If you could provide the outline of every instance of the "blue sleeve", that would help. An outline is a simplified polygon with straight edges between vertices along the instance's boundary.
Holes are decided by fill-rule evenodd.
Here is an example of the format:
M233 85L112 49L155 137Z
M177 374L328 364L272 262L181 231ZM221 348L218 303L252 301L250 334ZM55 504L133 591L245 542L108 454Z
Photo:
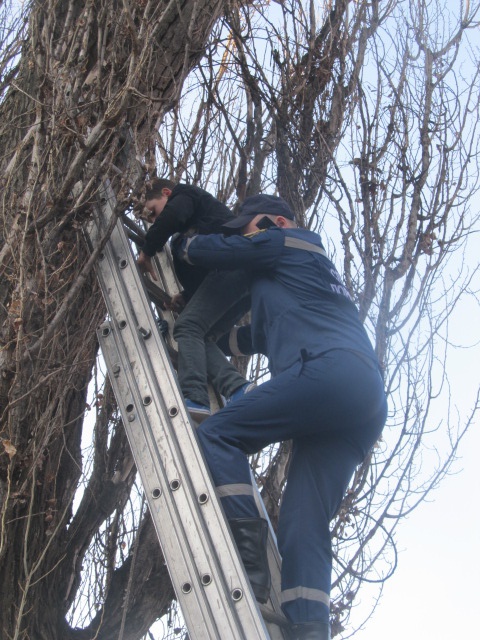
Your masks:
M251 325L242 325L244 326L235 327L228 333L223 336L217 341L217 345L226 356L251 355L257 353L253 346L252 342Z
M194 265L199 265L211 269L231 270L242 269L249 271L262 270L268 270L274 268L283 250L284 244L284 232L280 229L273 229L261 232L250 237L242 236L204 235L193 238L188 245L187 254L188 262Z

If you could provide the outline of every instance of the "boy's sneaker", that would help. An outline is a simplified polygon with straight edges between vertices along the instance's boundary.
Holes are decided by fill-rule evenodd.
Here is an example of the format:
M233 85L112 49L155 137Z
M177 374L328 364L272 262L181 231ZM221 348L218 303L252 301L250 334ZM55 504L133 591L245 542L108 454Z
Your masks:
M188 399L185 399L185 403L190 415L195 422L200 423L205 419L211 415L211 411L209 407L199 404Z
M247 383L243 385L233 393L230 397L226 402L226 405L229 405L236 401L255 388L256 388L256 384L252 382L253 383Z

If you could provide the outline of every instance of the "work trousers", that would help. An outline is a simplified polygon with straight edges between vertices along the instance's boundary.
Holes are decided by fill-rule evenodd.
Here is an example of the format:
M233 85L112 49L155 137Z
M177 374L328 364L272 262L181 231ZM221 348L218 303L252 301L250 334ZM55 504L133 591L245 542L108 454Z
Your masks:
M307 362L299 362L201 423L197 433L227 518L258 517L258 511L255 505L247 456L275 442L293 439L293 451L281 507L278 528L278 543L282 561L282 610L292 623L319 621L328 623L332 560L329 524L337 511L356 466L361 463L379 436L386 418L386 401L382 381L377 367L350 351L333 350Z
M247 274L242 271L211 271L200 285L179 316L175 324L173 334L178 346L178 361L177 368L180 388L186 398L203 406L209 406L207 383L209 378L217 392L227 398L246 382L234 366L230 363L214 341L228 331L250 309L250 300Z

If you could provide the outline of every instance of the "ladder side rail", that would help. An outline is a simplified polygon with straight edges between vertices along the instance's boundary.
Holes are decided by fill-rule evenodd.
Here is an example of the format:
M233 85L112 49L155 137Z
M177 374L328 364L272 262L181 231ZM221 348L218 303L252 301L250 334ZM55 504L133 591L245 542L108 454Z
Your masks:
M119 297L128 300L127 308L116 309L111 297L112 283L104 283L103 289L107 294L107 305L113 321L125 330L130 324L134 326L132 337L137 341L129 357L138 360L138 355L143 353L146 361L155 362L157 379L170 378L168 384L162 383L161 388L150 390L150 398L168 396L164 401L164 408L169 407L168 411L160 410L166 419L163 428L169 442L170 450L163 463L174 467L169 477L177 476L182 467L182 475L189 472L193 490L175 491L175 501L182 495L188 506L180 510L184 518L185 512L197 518L195 525L184 530L188 542L194 547L200 538L214 536L209 548L204 551L205 573L209 570L209 562L219 554L229 568L225 577L226 582L234 585L239 583L244 596L235 606L235 610L248 609L250 620L247 626L254 625L256 631L246 630L245 637L265 638L265 630L261 621L242 566L235 549L231 554L232 539L209 477L205 477L205 467L166 353L164 345L156 329L137 269L131 266L133 259L129 246L120 246L126 239L124 233L119 232L118 225L109 244L113 245L109 252L112 263L104 271L104 276L115 272L117 263L124 278L127 272L134 282L128 284L127 289L138 300L132 301L124 290ZM192 501L190 496L208 494L209 500L202 506L205 528L198 517L198 504ZM138 327L153 338L139 343ZM184 468L184 462L178 454L181 450L191 469ZM150 354L145 354L142 345L150 344ZM132 315L130 323L125 319L125 315ZM171 414L174 407L177 412L173 419ZM157 434L156 441L166 438ZM176 433L181 435L181 442L177 441ZM195 639L195 633L193 628L190 636ZM178 524L179 529L182 523L180 518ZM172 419L177 423L173 426ZM164 393L166 387L169 393ZM242 637L239 632L236 637Z
M173 266L173 259L169 245L165 245L162 251L156 254L152 261L155 267L157 275L162 287L166 294L172 297L180 292L181 288L180 284L174 273ZM178 350L176 342L173 336L173 330L175 322L175 317L172 311L166 312L158 311L167 322L169 330L167 340L172 350Z
M151 258L157 275L157 281L143 280L147 285L149 296L156 308L159 316L166 321L169 327L168 342L172 349L176 349L176 343L173 337L173 328L175 320L173 313L164 311L161 306L166 299L170 300L175 295L181 291L181 286L173 267L173 257L169 246L167 243L161 251ZM120 218L124 226L126 235L135 245L140 252L140 250L145 238L148 224L143 220L133 221L127 214L123 214ZM113 202L115 197L108 183L103 187L103 202Z
M199 553L184 541L185 532L179 532L180 507L171 499L172 481L164 465L157 462L162 456L162 441L148 427L150 419L141 409L142 399L138 397L138 388L132 378L135 374L134 370L125 376L124 367L129 365L127 354L120 355L122 348L122 341L115 336L115 327L108 322L99 327L98 337L128 438L145 493L152 518L168 568L187 627L196 629L191 635L192 640L207 640L221 636L225 632L236 636L237 623L228 619L219 626L213 618L208 600L203 597L202 590L206 587L204 575L193 557ZM217 589L220 581L215 574ZM157 414L156 421L161 419Z
M268 524L268 538L267 549L268 559L272 582L270 594L270 603L274 612L283 617L285 617L281 609L281 601L280 597L281 591L281 559L276 540L276 536L272 525L253 475L253 471L251 471L252 480L252 484L254 488L254 497L256 505L261 517L265 518Z

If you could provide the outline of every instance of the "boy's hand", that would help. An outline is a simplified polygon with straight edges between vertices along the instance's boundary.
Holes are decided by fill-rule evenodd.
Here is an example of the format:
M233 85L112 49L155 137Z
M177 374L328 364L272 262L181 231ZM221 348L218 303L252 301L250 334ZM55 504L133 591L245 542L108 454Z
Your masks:
M143 273L148 274L153 278L156 282L157 278L154 268L151 257L145 254L141 251L137 259L137 264L139 268Z
M182 292L174 295L169 303L165 302L164 305L165 309L177 312L177 313L181 312L184 308L186 304L185 298L183 297Z

